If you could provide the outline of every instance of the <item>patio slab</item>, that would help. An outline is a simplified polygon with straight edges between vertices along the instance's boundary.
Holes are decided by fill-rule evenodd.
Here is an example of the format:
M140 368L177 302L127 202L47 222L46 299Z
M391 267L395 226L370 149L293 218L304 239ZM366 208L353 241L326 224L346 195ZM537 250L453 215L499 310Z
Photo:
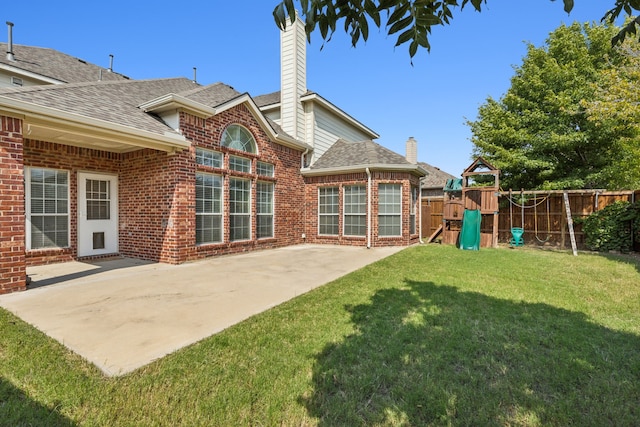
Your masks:
M370 248L305 244L276 249L224 256L178 265L161 264L126 258L120 258L95 262L73 262L28 268L27 272L34 281L28 291L0 296L0 305L96 365L108 376L123 375L177 350L223 330L250 317L403 249L399 247Z

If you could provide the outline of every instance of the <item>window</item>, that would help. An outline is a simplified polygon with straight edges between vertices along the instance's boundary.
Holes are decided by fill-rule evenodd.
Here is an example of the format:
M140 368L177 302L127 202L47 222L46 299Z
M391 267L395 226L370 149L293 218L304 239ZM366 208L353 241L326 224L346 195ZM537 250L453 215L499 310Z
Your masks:
M222 168L223 164L223 158L221 153L210 150L200 148L196 148L196 164L206 166L217 168Z
M256 143L251 133L245 128L239 125L230 125L224 130L221 140L221 144L222 146L251 153L256 153Z
M222 177L217 175L200 173L196 173L196 243L199 244L222 242Z
M319 188L318 211L319 216L318 221L318 232L322 235L339 235L339 189L336 187L323 187Z
M355 236L366 236L366 186L344 186L344 227L343 225L344 235Z
M110 181L106 180L102 180L86 179L86 210L87 220L110 220Z
M247 173L251 173L251 160L246 158L235 156L229 156L229 168L234 171Z
M412 189L412 200L410 210L410 234L417 234L416 219L416 210L418 202L418 196L419 192L418 187L413 186Z
M257 174L261 176L270 177L274 177L274 165L269 163L258 161L257 164Z
M230 212L229 221L230 241L246 240L250 239L251 208L250 210L251 193L250 189L251 183L249 180L230 178L229 185L229 204Z
M402 210L401 199L401 192L402 186L399 184L379 184L379 191L378 214L378 232L379 236L401 236L401 214Z
M273 217L274 207L273 208L274 187L274 183L262 182L258 182L256 194L257 199L256 206L256 228L257 238L269 238L274 236Z
M34 249L64 247L68 247L69 243L69 176L67 171L34 168L30 168L25 175L26 181L27 215L28 228L27 233L27 249Z

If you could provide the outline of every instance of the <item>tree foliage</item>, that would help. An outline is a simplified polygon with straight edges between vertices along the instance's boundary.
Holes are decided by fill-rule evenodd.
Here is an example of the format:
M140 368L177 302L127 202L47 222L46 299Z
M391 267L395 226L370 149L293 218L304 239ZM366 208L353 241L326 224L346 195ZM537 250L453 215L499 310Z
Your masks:
M603 172L612 186L620 188L638 188L640 184L640 47L637 43L626 40L620 47L624 61L620 66L608 68L603 71L596 87L595 98L581 102L586 110L588 120L599 128L608 132L611 138L617 138L619 150L618 163Z
M330 40L340 21L344 21L344 31L350 35L352 46L356 46L360 40L367 41L369 34L369 29L371 24L379 28L385 27L389 35L397 35L396 46L409 43L409 54L412 59L420 48L430 50L429 35L433 27L449 24L456 8L462 9L469 4L480 13L483 4L487 4L487 0L307 0L281 0L274 9L273 14L276 24L283 29L296 17L296 5L299 5L306 24L305 29L309 42L313 33L317 27L324 42ZM603 15L602 21L613 22L623 13L630 15L635 11L640 11L640 0L615 0L614 6ZM630 20L618 33L612 35L611 41L615 44L622 42L628 35L636 35L636 29L640 22L640 18ZM574 5L574 0L562 0L565 12L570 13Z
M503 187L532 189L599 188L617 189L634 188L640 184L637 153L638 131L627 125L630 119L612 112L609 116L600 113L606 109L616 110L614 105L619 101L618 94L613 90L618 78L625 79L625 74L614 71L629 63L628 51L619 47L612 50L609 40L619 29L609 25L577 24L562 26L551 33L544 47L529 46L522 65L516 69L507 93L499 100L490 98L479 108L477 120L468 122L471 129L475 155L481 155L502 171ZM637 91L628 94L634 102L638 102Z
M619 251L623 253L629 253L633 248L633 233L640 225L640 204L623 201L619 201L607 206L603 209L595 212L582 220L586 246L591 250L606 252L611 251Z

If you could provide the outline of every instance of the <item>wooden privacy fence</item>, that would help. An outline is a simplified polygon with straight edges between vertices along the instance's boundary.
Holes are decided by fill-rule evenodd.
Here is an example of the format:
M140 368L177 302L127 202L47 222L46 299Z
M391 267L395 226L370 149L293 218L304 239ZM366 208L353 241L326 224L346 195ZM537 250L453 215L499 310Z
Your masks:
M564 200L564 191L499 191L498 241L502 244L508 244L511 238L511 227L520 227L524 229L524 244L529 245L571 248L570 231L568 225ZM579 220L617 201L635 202L640 195L640 191L569 190L567 192L577 247L586 250L584 234ZM431 197L422 199L422 237L427 238L433 234L443 222L444 199ZM492 231L490 218L483 218L481 229L483 233Z

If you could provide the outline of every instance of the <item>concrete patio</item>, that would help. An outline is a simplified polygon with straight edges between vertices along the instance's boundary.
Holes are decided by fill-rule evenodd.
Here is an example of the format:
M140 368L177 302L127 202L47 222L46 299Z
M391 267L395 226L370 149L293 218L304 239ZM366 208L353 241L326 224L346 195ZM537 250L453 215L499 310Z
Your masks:
M107 375L122 375L218 332L252 316L403 249L399 247L373 248L321 245L299 245L238 255L223 256L175 266L125 258L112 259L98 262L75 262L34 267L27 269L33 282L28 291L0 296L0 305L96 365Z

